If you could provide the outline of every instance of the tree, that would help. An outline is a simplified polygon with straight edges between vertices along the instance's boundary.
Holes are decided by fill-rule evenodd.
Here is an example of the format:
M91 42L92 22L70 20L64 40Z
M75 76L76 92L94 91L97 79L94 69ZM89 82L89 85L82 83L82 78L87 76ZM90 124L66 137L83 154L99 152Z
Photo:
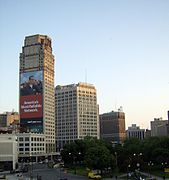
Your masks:
M91 146L87 151L85 157L85 164L91 169L98 169L102 171L105 168L111 167L111 164L113 159L108 149L104 146L96 143L95 146Z

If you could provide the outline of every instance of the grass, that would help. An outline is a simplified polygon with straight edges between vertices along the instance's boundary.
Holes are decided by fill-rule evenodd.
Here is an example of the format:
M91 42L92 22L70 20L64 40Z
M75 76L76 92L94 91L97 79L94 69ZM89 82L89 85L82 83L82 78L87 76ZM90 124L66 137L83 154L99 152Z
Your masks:
M67 172L72 174L76 174L84 176L87 176L87 172L89 172L85 169L87 168L81 167L77 166L79 167L74 168L76 167L71 168L73 167L67 169Z

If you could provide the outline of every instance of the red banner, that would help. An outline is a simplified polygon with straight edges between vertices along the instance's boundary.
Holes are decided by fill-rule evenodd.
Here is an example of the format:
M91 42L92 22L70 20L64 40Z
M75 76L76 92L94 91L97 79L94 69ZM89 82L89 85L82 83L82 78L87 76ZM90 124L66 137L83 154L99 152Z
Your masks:
M34 118L41 117L43 116L42 111L43 113L42 108L42 95L40 94L38 95L34 95L24 96L20 96L20 118Z

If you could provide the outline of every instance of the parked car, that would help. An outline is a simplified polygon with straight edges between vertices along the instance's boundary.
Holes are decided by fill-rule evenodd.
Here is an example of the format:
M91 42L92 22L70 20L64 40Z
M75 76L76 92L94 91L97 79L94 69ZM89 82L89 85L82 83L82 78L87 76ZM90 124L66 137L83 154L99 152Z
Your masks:
M101 179L101 175L97 174L96 174L93 172L89 172L88 174L88 178L93 179L100 180Z

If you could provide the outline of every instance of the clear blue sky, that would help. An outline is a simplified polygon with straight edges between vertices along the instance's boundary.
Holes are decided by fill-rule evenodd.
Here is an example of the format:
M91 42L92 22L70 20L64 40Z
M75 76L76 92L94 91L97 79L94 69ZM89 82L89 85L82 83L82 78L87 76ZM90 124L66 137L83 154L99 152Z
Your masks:
M94 84L96 86L98 94L98 101L100 108L100 113L108 112L122 105L126 116L126 126L130 125L134 123L146 128L150 126L150 122L155 117L160 117L167 118L167 110L169 110L169 0L74 0L0 0L0 84L0 112L15 110L18 111L18 102L19 57L25 36L35 34L46 34L52 38L53 53L55 56L55 85L60 84L62 85L81 82L85 81L85 71L87 71L87 82Z

